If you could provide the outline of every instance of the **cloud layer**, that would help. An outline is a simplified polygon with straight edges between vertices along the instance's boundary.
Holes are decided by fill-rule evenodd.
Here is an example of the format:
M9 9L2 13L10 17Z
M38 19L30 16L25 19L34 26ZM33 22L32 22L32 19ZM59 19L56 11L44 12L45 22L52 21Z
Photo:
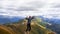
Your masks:
M28 15L35 16L43 16L47 18L58 18L59 20L60 16L60 0L0 0L0 15L13 16L30 16Z

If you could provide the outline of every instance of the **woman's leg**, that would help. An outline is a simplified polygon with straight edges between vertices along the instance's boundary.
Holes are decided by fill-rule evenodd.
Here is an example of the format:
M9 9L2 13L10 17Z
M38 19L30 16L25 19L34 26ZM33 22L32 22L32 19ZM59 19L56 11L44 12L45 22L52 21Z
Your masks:
M27 29L26 30L27 34L29 34L29 33L31 30L31 25L29 24L27 24Z

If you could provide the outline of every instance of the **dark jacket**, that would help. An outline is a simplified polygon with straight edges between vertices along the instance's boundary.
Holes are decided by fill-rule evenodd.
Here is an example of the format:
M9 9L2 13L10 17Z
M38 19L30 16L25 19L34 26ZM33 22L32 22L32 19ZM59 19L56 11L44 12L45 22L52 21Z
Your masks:
M34 19L34 17L30 17L32 18L25 18L28 20L27 24L30 24L32 19Z

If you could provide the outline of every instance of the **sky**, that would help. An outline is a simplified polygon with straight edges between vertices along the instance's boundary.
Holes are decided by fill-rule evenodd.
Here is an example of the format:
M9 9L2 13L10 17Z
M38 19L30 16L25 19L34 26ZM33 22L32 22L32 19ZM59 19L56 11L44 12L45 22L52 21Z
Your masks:
M23 17L28 16L42 16L48 18L55 18L60 19L60 0L0 0L0 15L7 16L11 16L9 17L16 16L25 16Z

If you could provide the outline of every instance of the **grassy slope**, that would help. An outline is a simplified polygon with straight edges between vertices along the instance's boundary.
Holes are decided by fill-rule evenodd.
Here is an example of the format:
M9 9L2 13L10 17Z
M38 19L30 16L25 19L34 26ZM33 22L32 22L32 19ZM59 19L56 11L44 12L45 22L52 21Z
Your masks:
M5 26L1 25L0 26L0 34L15 34L11 29Z
M20 22L13 24L8 24L7 26L7 24L3 26L0 27L0 34L24 34L26 27L26 23L25 25L26 21L27 20L24 21L21 23L22 22L18 23ZM44 29L44 27L36 24L34 23L38 23L37 22L33 20L32 23L31 27L32 25L32 31L31 29L30 34L46 34L53 31L46 29ZM22 24L23 23L25 24ZM2 27L4 28L1 28Z

